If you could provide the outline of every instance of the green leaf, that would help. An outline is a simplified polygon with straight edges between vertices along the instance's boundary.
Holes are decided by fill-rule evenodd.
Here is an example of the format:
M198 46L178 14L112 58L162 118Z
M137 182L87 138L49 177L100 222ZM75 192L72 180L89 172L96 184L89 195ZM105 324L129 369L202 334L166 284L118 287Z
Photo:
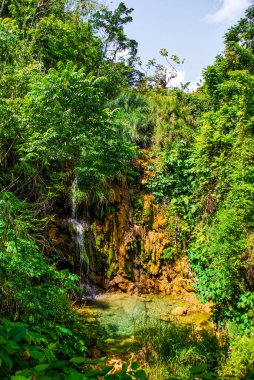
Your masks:
M138 363L132 363L131 368L132 370L136 371L140 366L140 364Z
M6 351L10 354L14 354L18 349L19 351L19 345L14 341L8 341L8 343L6 345Z
M108 374L108 372L110 372L111 371L113 367L111 366L103 366L103 367L97 370L90 370L85 373L86 377L89 378L93 377L94 376L104 376Z
M56 360L58 361L54 361L52 365L51 363L51 368L62 368L66 366L66 362L64 361Z
M48 368L49 370L50 365L48 364L40 364L36 366L35 365L34 369L37 373L41 373L45 372Z
M43 352L36 350L30 350L29 353L32 358L39 360L45 358L45 354Z
M148 378L144 370L139 370L135 372L135 378L139 379L140 380L147 380Z
M124 373L120 375L119 379L122 380L131 380L132 378L132 376L126 373Z
M120 379L118 375L114 374L109 374L111 375L107 375L106 378L108 380L119 380Z
M207 365L197 364L199 365L193 366L190 370L190 372L193 374L198 374L203 372L207 369Z
M13 330L11 335L13 340L18 343L19 342L23 340L24 340L24 339L26 335L26 329L23 327L18 327L14 329Z
M71 374L63 378L66 380L86 380L87 378L86 376L77 372L74 372L74 370ZM97 378L93 379L89 379L92 380L97 380Z
M13 362L9 355L5 353L1 353L1 357L2 363L3 363L10 369L12 368L13 364Z
M125 362L122 366L121 372L126 373L128 369L128 366Z
M79 364L84 363L86 360L86 358L82 357L75 357L69 360L70 363Z

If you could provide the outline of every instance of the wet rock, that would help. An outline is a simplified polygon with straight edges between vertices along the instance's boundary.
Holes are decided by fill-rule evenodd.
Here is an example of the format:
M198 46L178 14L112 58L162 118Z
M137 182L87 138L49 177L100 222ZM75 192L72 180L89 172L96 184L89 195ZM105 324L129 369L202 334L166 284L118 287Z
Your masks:
M181 293L181 288L176 284L174 284L173 287L173 294L177 294Z
M121 275L117 275L114 279L114 280L116 284L123 283L128 281L126 278Z
M179 260L174 266L174 271L177 273L181 273L182 271L182 264Z
M176 316L182 316L187 314L188 310L186 307L183 307L180 306L176 307L176 308L172 310L171 315Z
M133 283L131 284L130 285L128 291L131 295L132 295L136 288L135 284Z
M134 268L133 269L133 274L134 280L135 282L139 282L140 280L140 273L138 269Z
M102 213L103 217L99 218L95 215L91 214L91 245L93 249L93 264L90 269L89 277L94 283L103 287L111 292L120 290L128 294L138 294L161 293L165 295L183 295L192 292L191 284L192 276L187 257L184 253L184 245L175 247L174 239L174 231L169 228L169 218L167 214L167 205L156 203L153 195L136 186L128 185L124 182L114 185L109 205ZM154 171L150 169L157 161L151 157L149 150L140 150L140 156L136 158L135 164L139 168L141 176L140 181L148 181ZM57 221L53 220L49 235L55 245L60 237L55 227ZM174 247L177 249L172 251L176 253L175 260L162 260L162 257L166 257L167 249ZM172 225L175 220L171 219Z
M202 305L198 304L195 305L194 304L191 308L191 311L194 312L202 312Z
M120 288L123 292L127 292L129 287L129 285L128 281L124 281L126 282L122 282L118 283L118 284L119 290Z
M125 278L121 275L117 275L113 278L114 279L110 281L108 285L109 287L113 286L118 285L121 283L122 283L126 282L126 278Z
M183 279L182 281L182 285L184 289L188 292L192 292L193 291L192 284L190 280Z
M102 285L103 283L103 276L99 275L95 275L93 279L94 283L96 283L98 285Z
M160 282L158 287L158 291L164 294L164 295L168 295L172 293L171 288L171 283L166 280L167 279L162 279Z

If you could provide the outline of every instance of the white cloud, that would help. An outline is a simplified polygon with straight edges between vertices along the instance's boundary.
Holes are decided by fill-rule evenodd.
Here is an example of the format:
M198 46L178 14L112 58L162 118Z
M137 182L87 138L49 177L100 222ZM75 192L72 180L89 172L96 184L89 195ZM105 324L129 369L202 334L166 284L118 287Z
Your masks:
M187 82L186 78L187 74L187 72L183 70L177 70L177 77L174 78L169 81L168 86L169 88L176 87L181 88L181 84L183 84L183 85ZM195 91L198 87L198 83L200 83L201 79L201 78L199 75L194 81L190 82L186 90L187 91L191 92ZM171 71L170 67L168 70L169 76L171 72Z
M185 83L186 79L186 72L182 70L177 70L177 76L169 81L168 87L180 87L181 82L182 83ZM170 67L168 70L170 76L171 71Z
M113 59L114 58L116 61L120 61L126 59L130 54L130 53L129 49L122 49L124 50L119 50L115 53L114 51L111 55Z
M192 92L196 91L198 87L198 83L200 83L200 77L198 80L191 82L190 83L188 87L188 89L191 93Z
M205 19L210 22L215 23L230 23L234 22L240 18L243 14L246 9L252 4L253 4L253 0L218 0L221 5L221 6L218 11L213 14L208 15Z

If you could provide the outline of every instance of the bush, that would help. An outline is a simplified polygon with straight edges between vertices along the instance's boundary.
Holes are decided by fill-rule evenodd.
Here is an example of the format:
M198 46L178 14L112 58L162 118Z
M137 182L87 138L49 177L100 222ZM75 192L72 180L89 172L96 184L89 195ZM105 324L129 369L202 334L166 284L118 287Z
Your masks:
M243 335L243 336L237 338L232 345L230 352L230 356L227 361L225 365L222 369L222 377L226 378L230 376L234 379L241 380L250 380L254 378L254 337L252 336Z
M53 379L66 379L68 375L75 376L75 379L82 379L84 378L79 371L81 363L85 361L84 357L68 359L63 360L63 356L61 352L59 343L42 332L40 333L30 330L26 324L18 322L14 322L4 319L0 327L0 355L1 359L0 364L0 378L6 379L15 374L11 379L17 380L34 378Z
M187 380L197 377L209 379L209 377L200 377L200 371L203 376L215 376L220 360L224 354L224 348L221 348L217 339L213 332L203 331L198 334L194 331L192 326L176 324L153 320L149 320L136 330L136 334L143 348L141 354L144 361L148 362L150 379L178 379ZM199 372L199 376L195 375ZM216 377L210 377L211 379Z

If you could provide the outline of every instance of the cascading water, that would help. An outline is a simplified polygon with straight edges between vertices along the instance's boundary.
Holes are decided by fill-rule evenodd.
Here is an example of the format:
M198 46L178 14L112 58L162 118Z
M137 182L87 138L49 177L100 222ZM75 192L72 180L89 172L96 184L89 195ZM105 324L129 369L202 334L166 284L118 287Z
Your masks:
M72 186L71 199L71 217L68 221L70 230L73 240L75 244L76 250L75 266L77 271L79 271L80 279L80 285L81 293L84 294L86 299L93 299L102 292L98 289L89 278L90 272L90 263L93 267L93 265L94 239L93 233L90 225L88 222L88 214L86 218L86 221L78 219L77 200L78 182L78 178L79 177L75 176Z
M80 273L81 275L83 265L83 261L84 239L84 228L82 224L75 219L71 218L70 217L69 222L72 226L73 235L75 240L75 244L77 248L78 257L79 259Z
M77 194L78 178L79 177L75 176L72 186L72 194L71 203L72 207L71 214L71 218L69 219L69 223L71 226L71 230L73 238L75 242L76 249L78 257L80 277L83 273L84 253L84 240L85 236L84 232L84 225L78 220L77 215Z

